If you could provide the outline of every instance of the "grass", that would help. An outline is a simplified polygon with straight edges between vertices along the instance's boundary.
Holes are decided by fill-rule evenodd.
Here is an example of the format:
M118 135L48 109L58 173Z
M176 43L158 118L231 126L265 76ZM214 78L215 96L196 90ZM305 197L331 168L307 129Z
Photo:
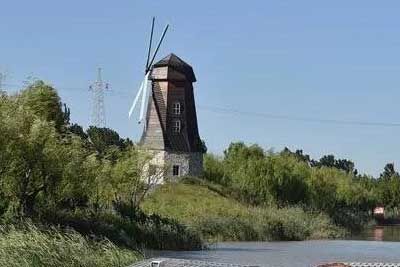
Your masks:
M205 186L184 184L180 183L171 183L160 187L151 195L147 198L142 206L143 210L149 213L155 213L161 216L176 219L185 224L191 225L192 223L202 219L210 217L233 216L243 216L248 214L248 210L243 205L236 201L220 195L219 193L212 191Z
M150 196L146 199L142 206L143 210L149 214L154 213L176 220L197 232L205 239L211 241L244 241L287 240L322 239L338 237L344 234L342 230L332 224L328 216L324 214L307 212L298 207L291 207L279 209L273 206L260 208L248 207L216 190L212 186L205 184L190 184L178 183L176 184L167 184L160 187Z
M130 250L118 248L114 244L107 240L97 241L98 242L91 241L76 232L65 233L54 229L43 231L32 225L28 225L22 229L3 225L0 229L0 266L15 267L68 267L72 266L87 267L125 267L142 258L137 252Z

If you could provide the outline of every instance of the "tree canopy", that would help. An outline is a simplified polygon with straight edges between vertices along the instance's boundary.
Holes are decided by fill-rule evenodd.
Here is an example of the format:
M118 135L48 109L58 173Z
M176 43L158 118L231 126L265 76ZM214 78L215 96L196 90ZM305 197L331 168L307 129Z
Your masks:
M129 139L123 139L112 129L91 127L86 131L77 124L70 124L70 111L61 101L55 89L39 80L16 95L3 97L0 100L0 167L0 212L31 217L40 216L41 212L50 209L73 209L92 206L98 208L111 206L113 201L125 201L130 204L132 198L141 199L147 181L142 179L145 174L143 168L148 158L146 152L140 153ZM134 201L135 208L139 204Z

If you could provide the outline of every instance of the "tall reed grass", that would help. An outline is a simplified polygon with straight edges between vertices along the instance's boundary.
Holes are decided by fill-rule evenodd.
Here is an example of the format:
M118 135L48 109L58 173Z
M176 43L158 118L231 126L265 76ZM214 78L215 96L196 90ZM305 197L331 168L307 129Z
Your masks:
M3 226L0 227L0 266L5 267L69 267L73 266L86 267L125 267L142 258L137 252L130 250L119 248L109 241L105 240L94 242L73 231L68 232L63 232L53 229L42 231L32 224L28 224L23 227Z

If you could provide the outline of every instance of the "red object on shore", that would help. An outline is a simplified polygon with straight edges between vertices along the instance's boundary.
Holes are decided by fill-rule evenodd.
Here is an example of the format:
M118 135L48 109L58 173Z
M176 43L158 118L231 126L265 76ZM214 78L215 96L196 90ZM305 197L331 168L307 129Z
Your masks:
M374 208L373 213L374 217L377 218L383 219L385 215L385 210L384 206L378 206Z

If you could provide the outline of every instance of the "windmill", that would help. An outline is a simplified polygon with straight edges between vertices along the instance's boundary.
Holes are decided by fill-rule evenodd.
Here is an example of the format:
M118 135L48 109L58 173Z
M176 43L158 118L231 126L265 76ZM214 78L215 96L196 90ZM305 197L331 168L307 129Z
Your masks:
M165 170L165 177L169 177L189 175L197 176L201 175L203 168L203 159L204 147L199 136L195 104L193 83L197 81L192 67L174 54L170 54L155 63L154 60L168 30L168 24L164 29L154 53L152 55L152 43L154 27L154 17L151 28L150 41L145 69L145 75L138 92L129 111L129 117L131 117L133 112L140 102L140 112L138 122L144 124L142 136L139 142L140 147L148 151L153 154L153 158L148 169L161 168Z
M138 103L140 96L141 98L140 110L138 124L142 123L144 116L144 111L148 97L148 83L152 65L154 61L168 29L169 28L169 24L166 25L161 36L157 46L152 56L151 55L152 49L153 35L154 31L155 17L153 17L152 22L150 37L149 47L148 48L147 59L145 67L145 75L143 81L142 81L137 94L129 111L129 119L132 115L134 110Z

